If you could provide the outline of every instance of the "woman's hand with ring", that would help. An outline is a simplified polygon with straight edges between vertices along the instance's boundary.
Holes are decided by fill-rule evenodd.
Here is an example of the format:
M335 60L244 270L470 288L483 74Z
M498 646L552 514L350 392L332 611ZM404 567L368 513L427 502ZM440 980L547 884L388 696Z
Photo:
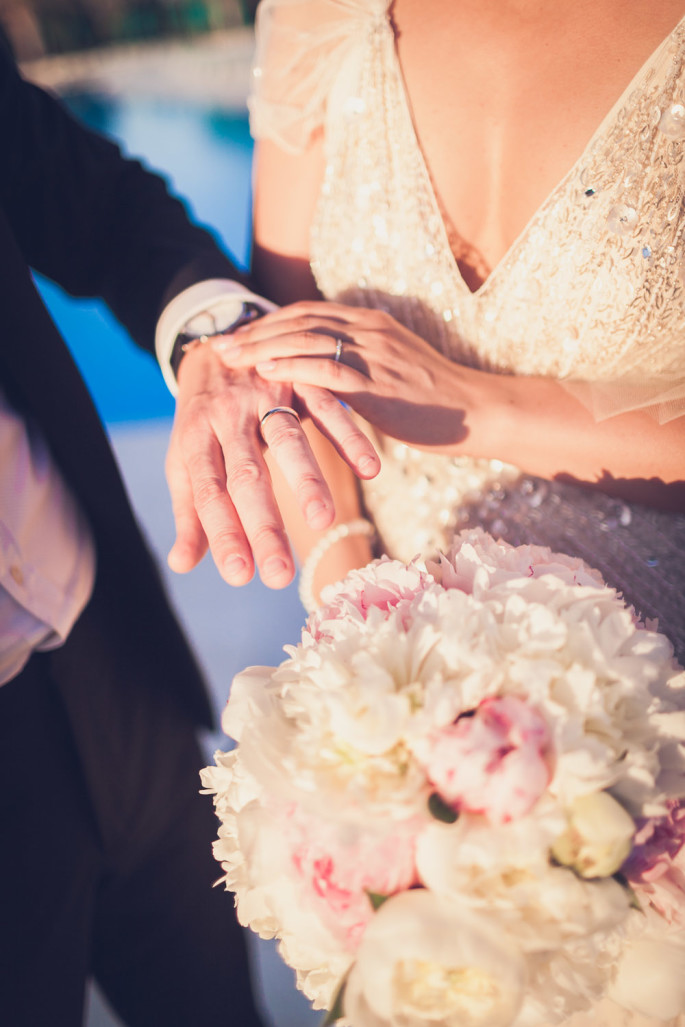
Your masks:
M292 384L297 395L311 387L328 389L388 436L416 446L451 451L468 435L466 418L476 405L475 393L483 378L491 377L453 363L384 311L349 307L334 303L305 301L283 308L236 332L219 356L231 367L253 367L264 380Z

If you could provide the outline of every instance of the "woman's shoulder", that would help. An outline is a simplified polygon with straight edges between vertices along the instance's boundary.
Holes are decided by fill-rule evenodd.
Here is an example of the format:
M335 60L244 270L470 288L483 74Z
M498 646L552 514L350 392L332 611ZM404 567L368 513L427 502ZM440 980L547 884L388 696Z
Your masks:
M380 15L385 16L391 0L262 0L257 9L256 22L256 45L252 92L248 102L252 132L255 138L271 138L289 152L300 152L323 123L328 95L344 61L362 43L369 28Z

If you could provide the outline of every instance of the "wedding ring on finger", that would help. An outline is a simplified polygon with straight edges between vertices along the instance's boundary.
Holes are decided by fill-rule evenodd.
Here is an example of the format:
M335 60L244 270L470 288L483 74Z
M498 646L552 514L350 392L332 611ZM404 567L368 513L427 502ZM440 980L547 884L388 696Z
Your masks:
M343 350L343 340L339 338L336 338L336 344L335 351L333 361L340 364Z
M262 436L264 439L264 426L269 417L277 413L283 413L291 415L300 423L300 417L296 410L288 406L277 406L267 410L265 414L260 419L259 425Z

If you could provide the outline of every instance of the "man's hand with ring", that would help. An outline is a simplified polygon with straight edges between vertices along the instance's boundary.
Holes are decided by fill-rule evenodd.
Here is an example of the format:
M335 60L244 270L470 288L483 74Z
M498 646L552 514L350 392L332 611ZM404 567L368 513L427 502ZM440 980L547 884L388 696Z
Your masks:
M296 413L291 385L268 383L250 369L237 370L224 365L211 345L200 345L185 354L178 372L178 400L165 467L178 536L168 558L171 569L183 573L193 569L209 548L223 578L231 585L245 585L253 576L255 563L266 586L282 588L294 578L294 562L263 454L266 446L286 479L309 526L318 531L330 526L335 514L331 495ZM355 473L364 478L374 477L381 465L372 445L338 401L323 389L304 387L301 397L318 428L329 438Z

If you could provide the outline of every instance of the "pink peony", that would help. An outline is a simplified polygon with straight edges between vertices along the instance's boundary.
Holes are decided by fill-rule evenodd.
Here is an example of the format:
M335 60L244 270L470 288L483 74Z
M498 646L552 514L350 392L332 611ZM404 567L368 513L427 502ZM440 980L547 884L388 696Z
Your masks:
M545 720L537 710L515 696L483 699L473 715L462 716L453 725L436 733L426 768L427 775L442 799L456 810L484 814L493 823L504 823L524 815L529 811L546 788L551 776L546 753L549 742L549 734Z
M343 588L340 583L323 589L322 605L310 616L305 629L317 640L327 633L327 622L346 619L353 616L366 620L371 610L379 610L386 614L404 604L408 604L424 592L427 586L433 582L433 578L415 563L406 565L385 556L368 565L363 571L352 571L345 580Z
M621 869L639 898L646 899L668 922L685 926L685 807L681 800L671 800L668 813L665 817L649 819L641 823L635 836L635 843L630 856Z
M415 839L418 825L408 821L385 833L351 828L345 829L335 823L325 824L304 814L299 808L293 806L286 810L285 832L290 848L292 864L298 875L306 897L318 910L321 917L336 934L341 934L348 950L355 951L374 910L368 893L387 896L406 890L417 882L415 863Z

